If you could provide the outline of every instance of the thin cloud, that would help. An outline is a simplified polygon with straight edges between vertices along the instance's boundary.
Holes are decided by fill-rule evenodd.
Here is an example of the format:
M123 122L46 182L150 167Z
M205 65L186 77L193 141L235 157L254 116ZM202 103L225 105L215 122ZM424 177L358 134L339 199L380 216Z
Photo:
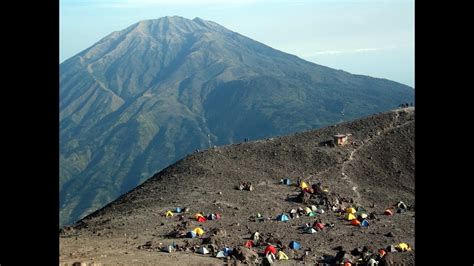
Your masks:
M115 1L109 1L101 3L97 3L103 7L114 8L138 8L160 6L172 6L195 5L200 5L198 6L207 5L234 5L232 6L241 5L246 5L262 3L270 3L281 2L279 3L292 2L289 0L281 0L277 1L263 0L119 0Z
M355 49L337 50L328 50L320 51L304 55L309 57L311 56L322 55L334 55L345 54L360 53L375 52L383 50L393 49L396 47L390 46L392 47L374 48L359 48Z

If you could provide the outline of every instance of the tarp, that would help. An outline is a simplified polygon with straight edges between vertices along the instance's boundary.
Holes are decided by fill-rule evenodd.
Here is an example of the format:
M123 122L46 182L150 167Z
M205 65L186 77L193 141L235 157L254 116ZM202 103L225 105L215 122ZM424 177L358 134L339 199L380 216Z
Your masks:
M278 260L286 260L290 259L288 257L284 252L280 251L279 251L277 255Z
M293 249L297 250L301 248L301 244L300 243L295 241L291 241L289 245L290 248Z
M276 249L273 245L269 245L265 248L264 253L266 254L270 252L270 253L275 254L276 254Z

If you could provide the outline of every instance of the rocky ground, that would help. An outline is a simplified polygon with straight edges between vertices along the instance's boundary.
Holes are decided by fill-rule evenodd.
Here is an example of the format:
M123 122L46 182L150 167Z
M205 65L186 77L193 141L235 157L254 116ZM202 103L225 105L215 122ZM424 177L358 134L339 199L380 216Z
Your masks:
M186 265L190 264L213 265L262 262L264 248L270 243L288 255L289 259L274 262L280 264L309 264L345 262L360 263L361 253L374 252L404 242L411 246L412 252L387 252L378 265L398 263L414 264L415 183L414 168L414 108L405 108L326 128L282 137L215 148L193 154L160 172L138 187L100 210L88 216L72 226L63 228L60 232L60 261L62 265L71 265L75 262L106 264L135 264ZM363 207L368 215L369 227L352 226L341 214L348 207ZM274 220L278 215L299 207L303 208L314 204L320 213L313 217L303 215L285 222ZM287 176L294 183L300 178L311 186L320 183L327 192L304 193L298 185L284 185L279 182ZM236 251L225 258L216 258L210 254L203 255L195 252L200 245L217 252L226 246ZM334 147L328 142L335 133L351 133L348 145ZM384 215L384 211L400 201L405 202L408 208L406 212ZM194 216L199 212L206 214L221 213L221 219L199 223ZM255 231L261 234L260 245L248 249L242 247ZM312 226L316 220L327 226L313 234L306 233L302 226L308 223ZM179 237L179 233L185 233L201 226L205 234L195 238ZM190 208L188 212L165 218L164 213L177 207ZM237 189L239 182L252 182L253 191ZM161 252L160 248L175 243L177 250L171 253ZM291 241L301 242L301 249L293 250L288 247ZM257 213L262 215L264 219L254 219ZM326 198L328 204L320 200ZM308 202L302 203L303 198Z

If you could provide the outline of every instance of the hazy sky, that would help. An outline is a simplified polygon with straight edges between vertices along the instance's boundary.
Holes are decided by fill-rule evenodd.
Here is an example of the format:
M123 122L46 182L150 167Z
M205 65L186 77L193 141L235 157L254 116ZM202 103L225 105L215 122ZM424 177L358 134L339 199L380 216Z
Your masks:
M229 29L275 48L298 56L308 61L357 74L390 79L414 87L414 0L228 0L60 0L60 63L94 44L102 38L114 31L123 29L141 20L177 15L192 19L196 17L213 21Z

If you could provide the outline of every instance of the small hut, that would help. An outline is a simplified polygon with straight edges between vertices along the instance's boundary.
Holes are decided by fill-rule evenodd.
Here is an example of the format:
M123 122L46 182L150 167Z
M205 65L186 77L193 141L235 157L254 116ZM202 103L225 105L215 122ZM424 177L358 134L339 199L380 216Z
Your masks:
M337 134L333 136L334 140L334 144L337 145L346 145L348 142L348 137L351 135L349 134Z

